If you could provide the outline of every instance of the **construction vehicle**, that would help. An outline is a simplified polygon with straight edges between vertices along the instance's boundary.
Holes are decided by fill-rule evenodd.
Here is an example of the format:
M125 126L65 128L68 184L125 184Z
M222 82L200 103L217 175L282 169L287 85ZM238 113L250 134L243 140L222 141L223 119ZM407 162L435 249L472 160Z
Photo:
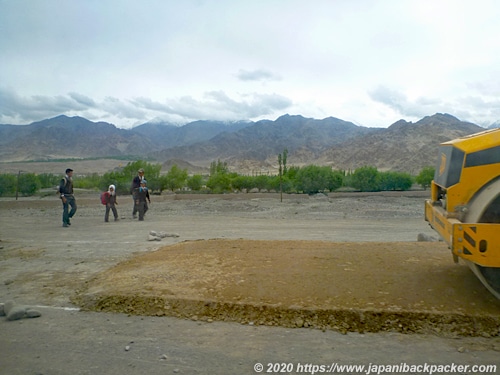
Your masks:
M500 299L500 128L481 132L442 143L439 147L439 158L433 181L431 183L431 198L425 201L425 219L449 246L456 264L462 258L483 284L496 298Z

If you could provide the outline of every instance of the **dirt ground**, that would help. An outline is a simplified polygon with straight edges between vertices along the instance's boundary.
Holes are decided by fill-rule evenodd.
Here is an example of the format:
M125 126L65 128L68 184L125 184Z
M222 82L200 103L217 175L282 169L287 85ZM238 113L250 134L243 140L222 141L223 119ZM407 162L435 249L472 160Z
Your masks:
M230 325L236 323L252 327L314 328L310 331L341 333L417 333L431 342L430 334L444 339L464 337L456 350L478 352L470 348L480 347L485 359L496 358L500 347L500 302L491 296L465 265L454 265L450 252L442 242L416 242L418 234L437 237L422 218L426 192L372 194L338 194L310 196L286 195L281 203L277 194L234 194L214 196L172 195L153 196L151 206L144 223L131 219L132 202L129 196L119 197L119 222L103 223L104 209L100 204L98 193L76 192L79 208L70 228L61 228L61 203L56 197L8 199L0 199L0 302L11 300L43 309L80 308L87 311L118 312L130 317L154 316L169 322L169 329L178 324L166 319L181 319L199 324L226 324L218 330L237 330ZM148 241L150 230L173 235L157 241Z
M95 273L89 270L76 279L73 271L42 273L24 270L6 281L8 290L44 278L41 292L48 297L46 304L55 299L62 303L69 301L87 310L114 311L143 315L165 315L204 320L218 320L292 327L301 326L344 331L367 331L393 330L405 332L435 331L466 335L499 335L500 302L488 294L467 267L455 265L444 242L416 242L419 228L434 236L421 217L423 199L417 191L409 194L391 193L374 195L350 194L306 196L286 196L282 203L277 194L239 194L216 196L173 195L155 196L145 222L132 221L130 196L119 197L121 222L102 223L103 208L96 198L98 194L80 193L79 209L72 228L60 228L61 236L72 236L66 243L69 249L82 242L86 250L98 253L114 247L123 252L133 241L122 241L136 229L141 228L143 242L135 254ZM35 261L44 258L54 240L54 229L38 234L29 246L14 246L16 240L26 241L26 228L13 226L5 237L1 254L4 264L11 260ZM4 200L0 204L16 217L44 218L60 216L60 203L51 196L39 199ZM158 241L145 241L151 230L175 236ZM373 231L370 241L365 241L360 230L369 224L384 228ZM85 228L80 228L79 219L94 218L89 239ZM343 238L335 234L340 230L333 223L349 226L349 230L342 228ZM88 260L75 261L79 269L85 268ZM408 225L416 217L419 221L417 229ZM402 227L412 230L406 239ZM55 219L49 224L56 227L59 220ZM163 216L165 227L158 226ZM202 224L207 227L200 233Z
M467 268L453 266L446 251L436 251L440 246L426 242L398 242L390 243L370 242L334 243L318 241L284 241L228 240L188 241L162 248L155 252L133 258L102 273L87 284L84 294L74 299L84 307L100 311L113 311L144 315L168 315L192 319L234 321L246 324L276 325L290 327L309 327L342 331L377 332L383 330L406 332L435 332L443 334L498 336L500 320L498 315L500 304L488 295L484 295Z

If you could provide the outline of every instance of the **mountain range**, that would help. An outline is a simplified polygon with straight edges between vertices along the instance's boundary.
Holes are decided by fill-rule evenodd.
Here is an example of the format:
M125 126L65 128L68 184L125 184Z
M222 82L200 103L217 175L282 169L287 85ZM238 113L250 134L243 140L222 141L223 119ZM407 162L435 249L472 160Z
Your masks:
M197 121L181 126L165 123L146 123L130 129L122 129L105 122L93 122L81 117L68 117L63 115L26 125L0 125L0 162L29 161L44 161L73 158L118 158L143 159L168 165L176 164L193 172L207 167L214 161L220 160L226 162L230 169L242 173L277 171L277 155L288 149L288 165L300 166L310 164L331 166L336 169L353 169L368 165L383 170L403 171L417 174L423 167L436 164L437 148L441 142L486 130L475 124L461 121L452 115L438 113L424 118L414 123L401 120L385 128L373 128L365 127L333 117L318 120L296 115L283 115L274 121L238 122Z

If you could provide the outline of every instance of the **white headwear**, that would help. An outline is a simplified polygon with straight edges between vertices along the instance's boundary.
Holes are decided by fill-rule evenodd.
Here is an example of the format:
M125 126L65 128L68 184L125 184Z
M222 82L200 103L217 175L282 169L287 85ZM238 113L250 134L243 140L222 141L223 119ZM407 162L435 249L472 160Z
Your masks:
M115 185L111 184L108 189L108 191L110 195L114 195L116 191ZM111 187L114 190L112 191L111 192Z

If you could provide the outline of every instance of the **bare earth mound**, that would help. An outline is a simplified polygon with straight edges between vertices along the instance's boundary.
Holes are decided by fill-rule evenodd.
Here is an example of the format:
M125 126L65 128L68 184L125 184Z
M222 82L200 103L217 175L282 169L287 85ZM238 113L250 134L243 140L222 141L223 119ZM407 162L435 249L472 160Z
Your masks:
M409 242L362 242L340 243L316 241L286 241L220 240L184 241L125 261L87 281L72 301L89 310L122 312L142 315L173 316L206 321L235 321L247 324L273 325L366 332L390 331L411 332L430 332L443 334L495 336L499 334L500 318L500 303L486 291L467 267L459 267L452 263L449 251L443 243Z

